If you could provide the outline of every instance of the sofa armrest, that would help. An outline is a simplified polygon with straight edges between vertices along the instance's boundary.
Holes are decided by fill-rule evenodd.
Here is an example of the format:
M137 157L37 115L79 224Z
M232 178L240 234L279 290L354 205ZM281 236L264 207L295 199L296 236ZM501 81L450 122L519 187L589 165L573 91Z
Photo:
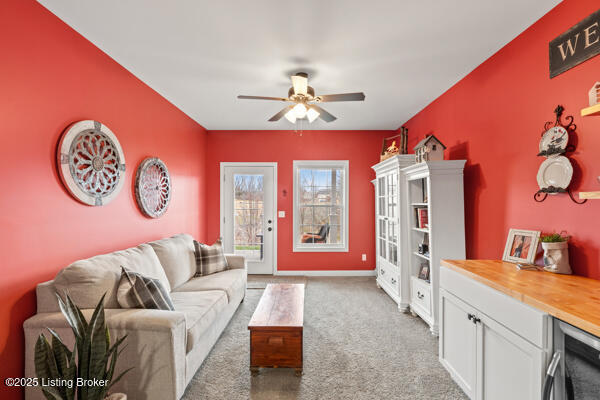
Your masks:
M182 396L186 385L186 327L184 314L176 311L133 309L106 309L105 312L112 343L118 337L127 336L122 347L123 351L118 360L115 376L126 369L133 367L110 391L126 393L132 399L156 398L176 400ZM24 322L26 351L25 352L25 377L35 377L34 357L35 345L40 332L49 337L46 327L52 328L58 333L70 349L74 343L74 338L70 327L61 313L40 313ZM44 399L40 388L28 388L26 392L27 399ZM89 320L93 310L82 310L85 317Z
M246 269L247 271L247 266L246 261L244 256L231 254L225 254L228 266L231 269Z

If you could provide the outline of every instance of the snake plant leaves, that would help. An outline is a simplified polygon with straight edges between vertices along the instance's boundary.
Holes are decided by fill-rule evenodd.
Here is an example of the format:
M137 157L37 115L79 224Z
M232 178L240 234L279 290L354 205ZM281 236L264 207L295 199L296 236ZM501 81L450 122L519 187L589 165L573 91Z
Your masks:
M107 380L107 386L75 386L71 388L66 385L54 387L50 386L41 387L45 397L50 400L102 400L106 397L108 389L121 379L131 368L124 371L114 380L113 377L117 361L120 354L119 348L124 342L126 335L116 340L114 344L110 346L110 336L106 321L103 303L105 297L103 295L88 322L79 308L75 304L67 294L64 301L57 293L57 298L61 310L72 330L76 341L72 351L65 346L60 336L54 331L49 329L51 336L51 344L42 333L38 338L35 349L35 364L36 374L39 379L62 379L75 382L79 378L86 380Z

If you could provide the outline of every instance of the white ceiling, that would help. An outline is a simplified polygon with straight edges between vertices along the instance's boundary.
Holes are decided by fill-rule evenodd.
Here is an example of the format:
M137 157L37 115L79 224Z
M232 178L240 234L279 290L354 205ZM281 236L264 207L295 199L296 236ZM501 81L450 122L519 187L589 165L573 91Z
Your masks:
M318 119L309 129L395 129L415 114L560 2L556 0L367 0L252 0L248 1L202 0L38 0L46 7L89 40L207 129L289 129L293 127L285 118L275 123L266 121L283 107L283 103L235 99L238 94L285 97L290 84L289 75L302 70L309 73L309 84L320 94L362 91L367 95L364 102L324 103L323 107L339 119L328 124Z

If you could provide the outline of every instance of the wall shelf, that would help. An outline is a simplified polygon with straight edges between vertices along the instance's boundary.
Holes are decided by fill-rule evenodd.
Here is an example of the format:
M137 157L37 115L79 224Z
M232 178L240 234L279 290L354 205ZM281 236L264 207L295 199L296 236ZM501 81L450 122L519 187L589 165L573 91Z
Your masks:
M600 191L597 191L593 192L579 192L579 198L582 199L600 199Z
M423 228L412 227L414 228L411 228L415 231L426 233L429 233L429 229Z
M414 255L418 257L422 258L429 261L431 259L428 256L421 254L415 251L416 252L413 252Z
M600 116L600 104L596 104L596 105L582 109L581 112L581 116L585 117L586 116Z

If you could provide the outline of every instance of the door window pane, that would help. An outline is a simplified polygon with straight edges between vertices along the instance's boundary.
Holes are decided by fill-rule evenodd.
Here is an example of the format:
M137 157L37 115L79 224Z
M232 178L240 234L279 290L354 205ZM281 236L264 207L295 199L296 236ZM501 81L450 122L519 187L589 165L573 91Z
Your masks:
M264 191L263 187L264 175L234 174L234 254L244 255L249 260L257 261L262 261L263 257L263 238L264 216L263 208L264 204Z

